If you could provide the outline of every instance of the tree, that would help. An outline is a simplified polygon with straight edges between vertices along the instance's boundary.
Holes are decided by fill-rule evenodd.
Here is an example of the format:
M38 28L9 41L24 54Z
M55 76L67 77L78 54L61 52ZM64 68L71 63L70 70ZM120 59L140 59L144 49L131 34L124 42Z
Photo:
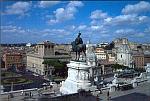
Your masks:
M137 72L146 72L145 68L135 68L133 69Z
M128 69L128 67L123 65L115 64L113 66L112 64L112 68L115 70L120 69Z
M58 75L56 76L64 76L62 77L66 76L67 72L67 70L66 66L67 62L63 62L55 59L56 60L48 59L46 60L44 60L43 64L49 65L50 66L54 66L54 70L53 74L57 75L56 74Z
M59 61L60 60L56 60L46 59L48 60L44 60L43 64L45 64L50 66L54 66L56 68L62 68L64 66L63 62Z

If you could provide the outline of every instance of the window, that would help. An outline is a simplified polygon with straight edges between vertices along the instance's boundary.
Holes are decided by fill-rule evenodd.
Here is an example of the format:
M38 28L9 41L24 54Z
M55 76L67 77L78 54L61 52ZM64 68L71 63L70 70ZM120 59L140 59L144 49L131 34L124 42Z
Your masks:
M47 75L47 71L45 71L45 75Z
M122 59L122 54L121 57Z
M39 70L39 74L41 74L41 70Z
M47 48L47 45L45 45L45 48Z
M36 69L37 74L38 73L38 69Z

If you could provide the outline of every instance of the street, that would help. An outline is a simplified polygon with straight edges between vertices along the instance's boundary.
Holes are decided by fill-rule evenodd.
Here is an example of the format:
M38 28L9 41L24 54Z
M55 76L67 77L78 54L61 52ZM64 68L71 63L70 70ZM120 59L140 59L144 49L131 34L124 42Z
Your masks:
M144 83L140 83L136 88L128 90L122 91L120 91L110 92L110 100L108 101L150 101L150 82L142 82ZM15 93L13 98L9 98L10 99L12 100L10 101L22 101L26 100L27 101L31 100L34 101L38 101L39 99L51 97L57 95L59 93L59 89L61 85L55 85L53 88L47 87L47 89L42 88L38 90L31 91L31 93L32 96L29 96L30 92L30 91L26 92L28 95L28 96L26 95L25 97L25 93L22 96L21 93ZM93 92L94 96L98 96L96 95L98 94L99 98L99 101L107 101L107 91L103 91L102 94L100 94L95 92L94 94ZM1 96L2 100L3 101L8 101L8 96L9 95L3 95Z
M110 92L111 99L109 100L112 101L150 101L150 82L145 82L140 84L138 84L140 85L136 87L136 88L124 91L120 91ZM107 92L103 92L105 93L99 95L99 98L103 101L107 101Z

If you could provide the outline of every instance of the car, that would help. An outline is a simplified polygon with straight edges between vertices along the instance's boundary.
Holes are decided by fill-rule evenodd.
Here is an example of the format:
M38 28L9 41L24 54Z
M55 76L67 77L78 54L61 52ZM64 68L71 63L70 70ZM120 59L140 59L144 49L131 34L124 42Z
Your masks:
M46 83L41 84L44 86L45 86L49 85Z
M50 86L51 84L52 86L57 84L55 83L57 82L50 82Z
M36 76L40 76L34 73L33 75Z

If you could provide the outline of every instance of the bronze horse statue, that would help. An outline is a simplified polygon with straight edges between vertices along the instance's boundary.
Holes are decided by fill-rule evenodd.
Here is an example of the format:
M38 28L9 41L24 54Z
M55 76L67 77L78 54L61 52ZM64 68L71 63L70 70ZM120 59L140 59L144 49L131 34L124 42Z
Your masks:
M78 46L74 40L71 44L72 46L72 51L75 52L76 52L76 60L79 60L80 56L80 53L83 52L86 58L86 44L78 44Z

